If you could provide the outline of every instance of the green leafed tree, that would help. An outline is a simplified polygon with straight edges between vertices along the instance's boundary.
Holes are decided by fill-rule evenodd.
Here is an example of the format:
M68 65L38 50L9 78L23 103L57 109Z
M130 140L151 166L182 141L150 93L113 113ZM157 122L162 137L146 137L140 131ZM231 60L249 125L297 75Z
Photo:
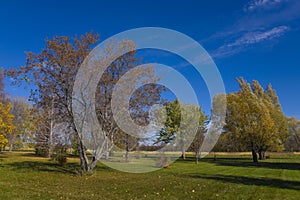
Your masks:
M186 149L191 148L196 154L196 159L198 160L200 152L199 151L202 143L205 130L205 123L207 119L200 106L180 103L179 100L174 100L165 106L166 113L166 117L165 121L164 126L160 131L157 139L157 143L170 144L175 145L181 152L181 156L184 160L186 157ZM187 144L191 144L191 146L187 146Z

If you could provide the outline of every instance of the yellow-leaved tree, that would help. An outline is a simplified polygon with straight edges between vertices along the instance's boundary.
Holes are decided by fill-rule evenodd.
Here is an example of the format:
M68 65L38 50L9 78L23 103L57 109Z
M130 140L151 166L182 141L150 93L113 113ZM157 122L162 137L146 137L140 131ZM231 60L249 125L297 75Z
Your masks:
M276 150L281 150L287 137L287 127L288 129L286 118L279 103L278 97L274 89L269 85L266 91L261 86L258 81L253 81L252 84L247 83L243 78L237 79L240 86L240 92L231 93L227 95L227 109L225 130L229 135L230 140L236 146L238 151L246 151L251 150L254 163L258 161L257 153L259 155L259 159L262 160L265 158L265 152L269 150L275 151Z
M12 105L11 103L7 103L5 106L1 101L0 104L0 151L5 148L5 147L8 143L8 136L11 134L15 127L13 124L13 121L14 115L10 114L10 111L12 107Z

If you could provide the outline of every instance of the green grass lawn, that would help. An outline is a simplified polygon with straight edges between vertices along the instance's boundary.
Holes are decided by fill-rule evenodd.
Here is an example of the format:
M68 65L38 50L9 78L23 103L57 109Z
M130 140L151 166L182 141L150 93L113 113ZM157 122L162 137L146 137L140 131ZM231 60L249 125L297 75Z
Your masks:
M69 160L67 168L63 168L45 158L36 157L33 153L28 152L18 153L0 153L0 200L11 199L182 199L259 199L300 199L300 155L288 156L272 156L267 160L254 165L251 161L251 157L247 156L219 156L216 162L210 157L202 159L197 166L191 156L185 161L179 160L174 163L168 168L145 174L133 174L121 172L111 169L101 164L100 163L92 174L82 176L76 175L75 170L78 166L78 160L74 158Z

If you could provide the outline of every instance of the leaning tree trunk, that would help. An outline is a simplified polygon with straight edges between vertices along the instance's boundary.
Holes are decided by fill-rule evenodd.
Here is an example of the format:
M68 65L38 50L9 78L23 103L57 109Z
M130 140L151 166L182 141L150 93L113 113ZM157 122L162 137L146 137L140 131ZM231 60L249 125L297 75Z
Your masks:
M83 174L92 171L96 166L99 160L103 155L103 153L99 154L99 152L103 152L103 148L97 149L97 151L95 155L93 157L91 162L89 162L89 160L85 151L85 149L82 141L78 135L78 151L80 159L81 169L81 173ZM111 150L110 148L109 152Z
M97 164L97 160L93 157L92 163L90 165L89 162L88 157L87 157L83 143L81 139L74 123L73 121L73 127L74 133L75 133L77 138L78 152L80 160L81 169L81 173L83 174L88 172L92 170L96 165Z
M85 152L83 144L79 136L78 139L78 151L80 159L81 171L83 173L85 173L89 171L88 160L87 156Z

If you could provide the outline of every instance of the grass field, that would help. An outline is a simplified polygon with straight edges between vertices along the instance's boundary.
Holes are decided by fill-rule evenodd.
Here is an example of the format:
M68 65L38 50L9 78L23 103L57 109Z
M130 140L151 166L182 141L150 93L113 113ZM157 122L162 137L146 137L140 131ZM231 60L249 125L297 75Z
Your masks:
M145 174L133 174L121 172L111 169L101 164L100 163L92 174L81 176L76 174L74 169L78 167L78 160L74 158L69 159L67 167L63 168L45 158L36 157L32 152L20 152L16 153L0 153L0 200L11 199L182 199L272 199L300 199L300 155L282 155L276 156L272 155L270 159L264 161L257 164L253 164L249 155L236 155L232 156L224 155L218 155L217 162L210 157L202 159L197 166L191 156L185 161L179 160L174 163L168 168Z

